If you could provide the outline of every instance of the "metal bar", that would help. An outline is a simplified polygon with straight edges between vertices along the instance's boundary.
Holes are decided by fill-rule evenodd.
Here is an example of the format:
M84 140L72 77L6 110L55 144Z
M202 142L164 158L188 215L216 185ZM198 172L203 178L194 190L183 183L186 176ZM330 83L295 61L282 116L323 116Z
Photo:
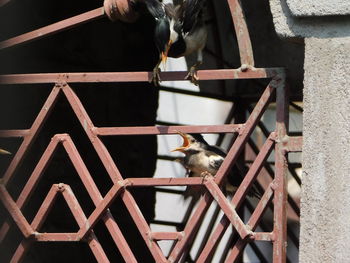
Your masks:
M77 234L78 233L36 233L35 238L36 241L41 242L76 242L81 240Z
M24 236L27 238L33 235L35 233L34 232L32 228L27 221L20 210L15 203L3 184L0 184L0 199L5 207L12 218L16 223L16 224Z
M234 227L242 239L244 239L249 236L253 234L250 230L248 230L236 211L235 206L232 205L226 198L218 186L214 181L212 178L206 178L205 181L205 185L213 197L214 199L221 208L225 215Z
M273 234L274 232L273 251L273 263L286 263L287 229L287 165L286 152L283 145L283 140L287 134L288 124L288 100L286 88L284 81L284 75L277 76L275 80L277 90L276 100L277 102L276 125L277 141L275 145L275 183L276 185L274 199L274 227Z
M121 191L124 190L125 184L124 186L123 181L120 182L122 183L115 184L109 191L104 198L95 209L88 219L83 222L80 227L78 234L81 238L85 238L86 234L91 230L109 207Z
M35 216L31 224L31 227L36 231L38 231L41 227L50 211L58 195L58 193L56 185L52 185L52 186L49 191L43 202ZM25 255L29 249L31 245L35 240L33 239L23 239L17 248L15 252L12 257L11 262L15 262L18 263L23 261Z
M209 125L203 126L205 125L199 126L150 126L144 127L146 126L130 127L113 127L93 128L94 133L99 136L133 135L156 135L177 134L177 131L188 133L228 133L239 132L242 128L244 124L228 124L224 125Z
M0 42L0 50L16 46L22 44L26 43L46 37L60 32L93 20L100 18L104 16L104 7L98 8L67 19L63 20L27 33L20 35L4 41Z
M254 66L254 59L251 42L250 39L248 30L243 11L239 0L227 0L230 9L237 38L237 39L240 55L241 64L245 64L247 65Z
M303 137L301 136L292 136L294 137L287 136L288 140L287 141L284 145L286 151L291 152L301 152L302 150L303 141Z
M87 219L81 207L72 190L69 185L64 185L60 184L56 186L59 188L57 189L61 191L70 209L80 228L83 226ZM97 261L97 262L104 263L110 262L105 253L103 249L94 232L92 230L87 238L87 242ZM78 234L78 235L80 239L79 232Z
M232 146L223 163L217 173L215 177L216 183L219 185L232 166L238 158L239 155L242 150L244 145L252 132L254 127L266 108L271 97L273 92L273 88L269 84L265 90L259 101L256 105L252 113L246 123L240 134ZM195 232L198 230L200 221L203 219L205 211L208 209L212 201L212 197L207 193L205 193L203 198L199 202L198 206L193 215L188 222L184 230L185 235L183 239L177 242L168 259L172 262L176 262L180 257L185 248L186 243L190 243L193 239Z
M73 91L68 85L63 86L63 91L67 99L92 144L104 166L107 172L114 184L123 179L118 169L108 151L101 140L95 135L92 131L94 127L91 120L88 115L84 108L79 99ZM136 225L139 231L156 262L167 262L167 261L160 248L155 241L150 241L147 234L151 232L150 228L142 214L136 202L130 192L127 189L121 197L125 205Z
M185 178L128 178L126 179L127 183L126 187L135 187L156 186L183 186L198 185L202 185L205 183L203 178L199 177L193 177L189 178L187 177Z
M262 171L264 176L258 177L258 180L261 185L266 187L272 180L274 177L274 170L268 162L265 162L265 163L264 167ZM295 217L300 217L300 206L298 200L293 196L291 196L288 192L288 205L290 209L288 209L289 214L290 213L294 213ZM254 142L251 139L247 145L247 150L249 150L249 153L255 156L258 151L258 149Z
M267 107L272 96L273 90L274 92L274 87L269 82L269 84L260 98L253 111L246 122L244 129L241 130L239 135L227 155L224 161L220 167L215 177L216 182L219 184L228 173L230 169L236 161L240 153L243 149L244 144L246 143L248 139Z
M0 138L21 138L26 136L31 133L29 129L25 129L23 130L0 130Z
M268 207L268 205L271 201L273 196L273 191L272 187L273 183L272 182L265 192L263 196L256 207L256 208L247 223L253 231L256 229L262 217L262 216ZM225 262L229 263L230 262L234 262L243 251L244 247L247 244L247 240L245 240L239 239L234 245Z
M38 84L62 82L73 83L88 83L119 82L148 82L152 80L152 72L89 72L84 73L47 73L25 74L20 74L0 75L0 84ZM198 70L197 74L200 80L237 79L272 78L282 70L281 68L255 68L252 70L242 71L239 69L228 69L206 70ZM172 72L161 72L160 76L163 81L180 80L186 80L185 78L188 73L187 71L174 71Z
M273 132L266 141L251 167L241 183L231 201L232 206L236 208L237 211L243 202L243 198L247 193L250 187L258 175L264 164L264 163L269 156L273 148L274 142L272 139L275 135ZM205 262L205 260L209 258L213 255L214 251L229 225L229 220L226 216L222 216L217 226L213 232L208 242L204 248L198 260L201 262Z
M103 200L102 196L88 170L75 146L71 138L67 135L63 141L63 145L67 152L75 168L95 206L97 206ZM102 217L104 223L120 252L124 259L128 263L136 263L137 261L135 257L127 243L119 227L115 221L109 209L107 209Z
M46 169L55 151L62 135L55 135L51 140L48 146L45 150L42 156L33 171L30 177L27 181L18 198L17 199L16 204L21 210L26 204L35 190L38 183L42 175ZM3 241L9 230L10 226L10 221L6 220L1 227L0 232L0 243Z
M30 129L30 133L25 137L22 143L14 157L11 162L4 175L3 180L4 185L8 184L11 178L20 165L24 158L28 150L31 146L41 129L44 123L51 111L58 97L60 91L60 87L55 86L52 90L46 101L43 106L35 120ZM0 241L1 243L1 238Z
M150 234L150 238L153 240L179 240L183 237L183 233L181 232L153 232Z
M273 239L273 234L270 232L254 232L253 235L253 239L256 241L272 241Z

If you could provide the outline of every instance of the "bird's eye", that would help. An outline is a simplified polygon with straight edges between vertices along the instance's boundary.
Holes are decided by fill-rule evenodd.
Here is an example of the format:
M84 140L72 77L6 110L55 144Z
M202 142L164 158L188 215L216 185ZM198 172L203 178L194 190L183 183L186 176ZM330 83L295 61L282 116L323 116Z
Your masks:
M193 139L191 139L190 142L193 143L196 141Z

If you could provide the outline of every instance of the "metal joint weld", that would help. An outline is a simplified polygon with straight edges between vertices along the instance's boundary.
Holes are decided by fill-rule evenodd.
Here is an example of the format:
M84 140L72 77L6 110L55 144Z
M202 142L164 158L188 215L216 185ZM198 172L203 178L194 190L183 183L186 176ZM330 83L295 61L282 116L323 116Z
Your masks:
M65 191L65 184L61 183L60 182L57 186L58 191L63 192Z

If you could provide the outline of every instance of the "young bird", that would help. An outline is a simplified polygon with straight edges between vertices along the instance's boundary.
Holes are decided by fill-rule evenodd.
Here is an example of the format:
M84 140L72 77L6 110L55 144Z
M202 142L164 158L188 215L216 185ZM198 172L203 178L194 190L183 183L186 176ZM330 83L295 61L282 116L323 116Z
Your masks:
M204 177L208 175L214 176L220 167L226 157L226 153L217 146L209 145L200 134L189 134L178 132L183 139L183 145L171 151L179 151L185 154L184 158L179 162L189 171L189 176L200 176ZM225 190L229 190L233 193L241 183L243 179L240 175L239 169L234 165L230 173L227 177L229 184L225 183ZM256 186L253 186L249 193L250 196L254 196L261 199L261 195L258 189L256 189Z
M197 52L197 61L190 69L186 79L190 79L192 83L198 85L198 78L196 72L197 67L202 63L203 59L202 51L205 46L207 38L207 32L203 16L203 7L206 0L183 0L180 5L166 4L161 3L159 0L145 0L145 3L149 12L155 19L156 23L154 35L156 45L159 51L160 55L158 62L153 70L153 77L152 81L157 86L161 80L159 74L160 71L159 66L161 62L165 63L168 57L172 57L176 58L189 55L194 52Z

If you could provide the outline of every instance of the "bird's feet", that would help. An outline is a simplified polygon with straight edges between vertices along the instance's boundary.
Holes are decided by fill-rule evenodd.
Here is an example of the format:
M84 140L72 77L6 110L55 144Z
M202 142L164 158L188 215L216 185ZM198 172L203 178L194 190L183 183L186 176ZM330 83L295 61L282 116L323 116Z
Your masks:
M200 176L202 177L202 183L204 183L208 178L212 178L214 176L212 174L207 171L203 172L202 172Z
M186 79L192 81L190 82L197 86L198 86L199 82L198 83L199 79L197 75L197 69L196 65L195 65L191 67L188 73L185 78Z
M161 82L160 75L160 69L159 67L155 67L153 70L152 79L151 78L150 83L152 83L157 87L161 85L159 83Z

